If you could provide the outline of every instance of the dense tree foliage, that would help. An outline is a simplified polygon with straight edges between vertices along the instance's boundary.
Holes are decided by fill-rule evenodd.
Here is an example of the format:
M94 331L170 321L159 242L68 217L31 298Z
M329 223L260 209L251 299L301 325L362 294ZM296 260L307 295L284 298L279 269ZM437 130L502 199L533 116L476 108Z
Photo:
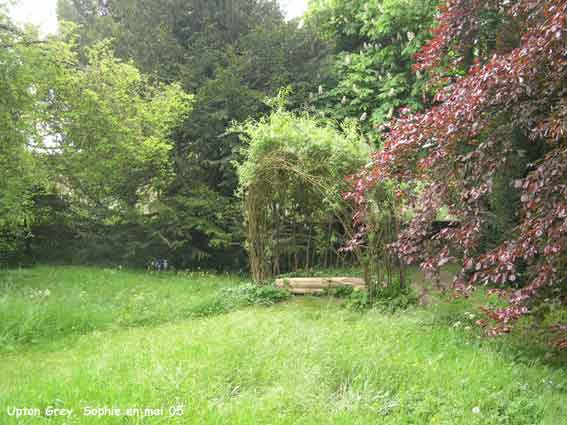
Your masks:
M185 266L213 255L216 265L242 263L243 257L240 246L243 239L240 201L234 195L237 185L237 177L232 162L241 143L236 135L226 132L233 120L240 121L259 116L269 110L263 102L265 97L275 95L280 88L291 84L294 91L292 102L298 107L318 80L320 62L325 58L326 49L315 33L307 28L300 28L297 22L285 22L277 2L268 0L207 1L197 0L188 1L172 0L147 1L137 0L104 2L92 1L59 0L59 17L80 24L80 44L86 48L99 40L110 38L117 55L133 62L144 72L161 82L178 81L185 90L195 94L194 109L174 135L175 147L171 154L175 165L173 179L163 192L158 206L161 212L152 223L154 231L162 236L161 255L170 257L178 266Z
M414 111L420 110L427 99L423 75L412 73L413 57L427 39L437 2L432 0L377 0L361 2L345 0L311 0L307 22L318 27L323 38L330 41L335 47L335 54L329 74L322 83L313 102L318 112L341 121L348 118L359 119L366 136L377 142L378 133L374 131L374 127L388 121L399 107L404 106Z
M43 136L50 136L49 143L43 148L51 150L51 170L61 170L62 184L68 186L69 192L83 202L109 206L113 209L133 207L140 202L148 202L144 197L163 190L171 176L171 165L169 153L173 147L170 137L173 128L189 111L188 106L192 96L186 95L178 85L151 85L133 65L122 63L113 57L113 53L103 44L89 49L87 62L81 67L67 45L61 44L65 50L55 52L56 57L65 61L57 80L47 83L51 91L48 122Z
M4 43L0 52L5 58L2 67L4 98L2 112L5 123L0 161L5 165L1 170L7 174L2 180L0 222L4 252L25 240L28 250L36 230L41 230L44 219L53 219L49 212L52 207L67 204L66 213L75 218L66 222L67 227L86 222L81 217L95 218L100 223L140 220L172 178L172 164L170 152L174 146L170 138L172 131L189 111L191 98L176 84L153 84L133 66L116 59L106 44L97 44L87 49L84 62L80 63L74 40L73 28L65 29L62 37L39 41L35 34L22 32L5 19L6 23L0 32ZM61 233L58 237L63 245L68 242Z
M51 66L42 56L39 48L34 46L35 34L25 32L15 27L8 19L4 10L0 10L0 62L2 66L0 70L0 140L0 251L0 258L17 248L18 240L25 238L31 221L33 220L31 188L41 180L43 176L32 154L26 147L29 139L36 133L35 120L41 113L42 107L37 103L38 87L34 86L35 76L38 68L49 74Z
M490 328L495 333L509 331L511 322L528 313L563 299L566 279L567 221L566 165L567 161L566 130L567 4L564 0L515 2L451 0L442 9L433 37L419 53L416 71L428 73L437 92L434 105L422 113L402 116L387 127L385 148L375 154L372 167L362 172L351 196L364 208L366 190L385 178L423 186L414 200L415 216L396 243L397 252L409 262L421 261L422 268L432 271L455 258L462 262L463 270L457 282L462 286L483 284L502 289L501 294L510 302L507 307L486 312L495 322ZM482 244L496 209L493 194L499 187L516 194L517 203L511 202L507 207L517 212L512 229L490 248ZM432 237L431 224L440 207L446 207L459 223L456 227L444 229Z

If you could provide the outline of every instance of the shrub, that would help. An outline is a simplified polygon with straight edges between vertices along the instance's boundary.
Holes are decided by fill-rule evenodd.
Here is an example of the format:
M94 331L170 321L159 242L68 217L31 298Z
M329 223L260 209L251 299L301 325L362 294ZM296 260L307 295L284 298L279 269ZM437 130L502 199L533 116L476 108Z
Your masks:
M341 287L331 288L327 289L323 294L339 298L348 298L353 294L354 290L355 289L351 286L339 286Z
M401 285L399 281L394 279L390 284L386 285L376 283L374 284L373 307L379 310L392 313L399 310L405 310L410 307L417 304L418 298L416 293L410 285Z
M223 289L220 294L221 298L225 300L224 302L241 305L259 305L270 306L286 300L291 296L288 291L284 289L278 288L272 284L267 284L261 285L252 283L248 283L236 287Z
M347 308L351 310L359 311L368 309L371 305L368 295L367 291L353 291L347 299L344 305Z
M371 308L387 313L393 313L399 310L405 310L412 306L417 304L418 298L414 290L409 285L400 285L399 280L394 280L391 284L386 285L374 282L371 295L365 291L351 291L344 306L353 310L361 310Z

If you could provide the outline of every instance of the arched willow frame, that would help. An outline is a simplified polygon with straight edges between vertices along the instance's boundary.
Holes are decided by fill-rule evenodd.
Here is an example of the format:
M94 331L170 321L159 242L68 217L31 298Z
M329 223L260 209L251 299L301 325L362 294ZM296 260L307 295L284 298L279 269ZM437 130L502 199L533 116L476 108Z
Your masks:
M327 266L333 261L344 261L349 254L340 252L339 247L342 241L349 241L354 235L351 205L342 198L341 193L333 193L334 187L326 184L328 176L310 174L303 171L300 163L283 156L272 155L269 161L270 165L261 169L256 182L248 188L245 200L251 273L256 281L261 281L269 278L283 270L295 271L301 268L306 269L315 264ZM358 261L358 250L354 250L351 255ZM325 237L330 242L325 246L321 236ZM288 266L282 265L287 260Z
M249 122L239 128L249 146L244 152L246 159L239 166L240 192L244 202L247 231L247 241L252 277L257 281L263 281L283 271L294 271L318 265L322 266L339 265L349 260L359 260L357 250L350 253L341 252L339 248L354 236L351 204L343 199L343 193L350 189L350 184L345 178L359 169L369 158L369 148L353 133L340 133L335 128L321 126L314 120L306 116L298 116L279 110L264 120L257 122Z

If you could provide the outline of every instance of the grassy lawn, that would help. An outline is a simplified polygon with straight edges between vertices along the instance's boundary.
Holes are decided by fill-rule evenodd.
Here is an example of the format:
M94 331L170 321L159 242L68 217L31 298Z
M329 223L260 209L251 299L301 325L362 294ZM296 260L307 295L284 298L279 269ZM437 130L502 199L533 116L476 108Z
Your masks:
M200 272L177 275L165 273L149 273L82 267L38 267L31 269L25 269L3 272L0 276L0 351L17 351L21 347L33 348L39 345L41 349L55 345L55 349L62 342L66 345L68 341L61 341L93 332L152 325L220 313L232 309L219 298L219 290L244 282L241 278L229 275L216 276Z
M537 350L520 346L510 339L485 340L470 323L468 302L417 309L391 315L374 312L351 312L330 298L300 298L269 307L252 306L231 297L231 289L245 284L243 279L228 275L215 276L202 273L181 275L145 273L87 268L38 268L0 273L0 424L436 424L508 424L512 425L567 424L567 368L547 361ZM8 407L37 408L44 414L47 407L73 409L72 417L9 417ZM120 408L122 416L84 416L92 408ZM124 416L127 408L151 408L156 416Z

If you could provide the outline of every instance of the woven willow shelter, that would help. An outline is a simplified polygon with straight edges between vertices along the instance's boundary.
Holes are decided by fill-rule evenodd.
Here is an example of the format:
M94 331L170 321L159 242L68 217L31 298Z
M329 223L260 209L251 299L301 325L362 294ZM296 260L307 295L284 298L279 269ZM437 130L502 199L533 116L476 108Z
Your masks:
M343 253L340 249L354 234L352 223L352 205L343 199L343 194L350 189L350 183L344 178L358 170L369 159L369 148L354 131L342 133L331 127L322 126L311 118L279 110L260 122L250 122L238 128L249 146L244 152L246 158L239 166L240 190L244 201L247 231L247 241L252 276L257 281L265 280L282 272L306 269L316 265L335 265L339 262L356 260L357 253Z

